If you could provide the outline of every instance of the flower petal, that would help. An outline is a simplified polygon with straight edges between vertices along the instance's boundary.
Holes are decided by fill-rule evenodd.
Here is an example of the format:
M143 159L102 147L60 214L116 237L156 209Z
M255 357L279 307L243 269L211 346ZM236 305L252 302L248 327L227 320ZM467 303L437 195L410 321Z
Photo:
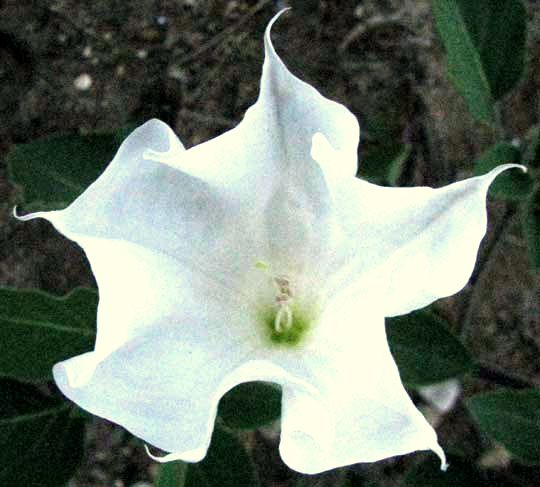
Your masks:
M329 268L341 269L328 284L330 294L339 291L345 282L361 279L365 273L372 273L373 269L385 262L393 261L392 274L384 306L384 315L388 317L406 313L425 306L437 299L454 294L464 287L473 271L479 245L487 227L486 196L490 184L497 175L507 169L524 166L509 164L494 169L485 175L471 178L437 189L424 187L406 188L380 187L358 179L347 178L328 180L334 200L334 206L342 231L342 244L328 264Z
M231 281L241 277L246 269L253 267L253 255L261 251L264 245L256 226L243 209L231 198L227 198L204 181L179 170L174 164L187 153L169 127L159 120L152 120L137 129L124 141L113 161L99 178L64 211L40 212L24 216L22 220L39 217L46 218L65 236L77 242L87 251L82 241L85 237L127 241L164 254L187 261L213 275L227 274ZM241 240L242 246L236 245Z
M235 129L186 151L169 127L156 120L148 122L133 132L123 144L107 169L72 205L62 212L40 212L23 218L43 217L49 219L65 235L77 241L77 235L122 239L172 255L183 255L213 272L226 272L232 276L240 275L258 259L272 261L276 269L310 265L330 239L335 224L329 219L329 197L321 167L312 157L327 149L316 142L323 135L340 157L334 161L335 172L355 172L359 130L356 118L344 107L323 97L313 88L292 75L277 56L270 40L270 30L278 15L270 23L265 34L265 56L259 98ZM291 249L298 251L293 259Z
M287 178L300 179L310 175L313 165L310 154L321 164L327 166L328 170L342 174L355 175L357 170L357 150L360 133L357 119L346 107L322 96L316 89L291 74L276 53L270 38L270 30L282 11L271 20L265 32L265 59L260 96L258 102L267 107L267 113L272 116L280 129L281 145L283 149L283 158L286 162ZM323 136L339 156L330 163L318 155L322 149L318 133Z
M240 293L224 274L208 274L202 269L192 266L191 262L182 262L182 256L173 257L155 252L129 242L82 237L80 240L85 249L92 266L92 270L97 281L100 295L97 320L98 331L95 350L103 357L119 346L165 321L172 327L185 328L184 321L199 324L189 332L203 340L218 340L222 342L232 344L231 340L241 339L250 350L258 343L257 329L253 326L254 314L251 303L258 298L257 286L244 286ZM206 344L211 348L215 345L211 341Z
M117 423L152 445L168 451L180 452L180 458L186 461L199 461L205 456L214 426L217 404L222 394L236 383L228 383L228 375L246 359L238 347L231 348L228 340L215 339L211 346L201 336L203 327L197 322L184 320L181 326L172 326L166 322L154 327L146 334L132 339L103 359L93 352L56 364L53 370L56 383L64 394L83 408L94 414ZM88 378L87 370L93 370Z
M234 337L239 341L232 343L229 337L220 335L213 327L216 322L229 317L216 316L202 327L200 321L185 319L180 327L166 320L127 342L103 359L97 351L81 355L55 365L53 372L56 383L66 396L88 411L121 425L146 442L170 453L163 457L152 455L157 461L170 461L179 459L190 462L200 461L205 455L209 445L219 400L229 390L240 383L259 380L287 384L314 393L312 388L270 361L256 358L259 354L252 351L242 343L244 336Z
M303 354L302 360L291 361L284 367L287 372L313 386L317 395L294 386L283 387L282 432L280 450L283 459L292 468L300 472L312 474L342 466L362 462L370 462L419 450L431 449L440 457L444 469L446 462L444 454L438 443L435 432L412 402L402 386L397 368L388 348L383 319L368 301L361 300L348 305L342 302L333 306L323 319L330 322L334 329L333 333L327 333Z
M357 120L344 106L324 98L312 87L292 75L277 55L271 43L270 29L281 13L273 18L265 32L265 60L262 74L260 95L256 103L247 111L243 120L236 128L210 141L190 149L182 159L179 167L237 200L250 214L250 220L260 223L266 229L262 239L270 245L268 251L260 257L271 261L278 272L295 266L301 268L317 260L322 247L329 248L335 225L329 214L329 197L324 176L326 170L352 175L356 173L359 128ZM317 142L323 135L339 156L327 167L322 168L320 154L326 147Z
M81 237L80 242L87 251L100 291L98 311L98 330L95 350L55 365L54 378L64 394L86 410L119 424L155 446L182 454L181 458L187 461L198 461L204 457L211 435L218 401L227 390L252 377L241 366L252 361L261 342L260 331L254 324L254 314L248 304L251 298L231 289L223 276L210 276L174 258L125 241L86 237Z

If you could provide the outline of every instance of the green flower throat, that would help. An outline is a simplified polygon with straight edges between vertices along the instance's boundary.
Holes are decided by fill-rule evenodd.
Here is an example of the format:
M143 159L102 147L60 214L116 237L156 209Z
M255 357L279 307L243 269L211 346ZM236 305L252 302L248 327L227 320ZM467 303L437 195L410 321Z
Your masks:
M284 275L275 276L268 274L276 291L275 299L274 303L266 303L259 313L258 320L264 327L264 336L267 337L272 345L294 347L299 345L306 337L310 329L313 322L313 317L310 313L306 312L306 307L302 305L294 294L290 279ZM268 271L269 266L263 262L258 262L255 267Z

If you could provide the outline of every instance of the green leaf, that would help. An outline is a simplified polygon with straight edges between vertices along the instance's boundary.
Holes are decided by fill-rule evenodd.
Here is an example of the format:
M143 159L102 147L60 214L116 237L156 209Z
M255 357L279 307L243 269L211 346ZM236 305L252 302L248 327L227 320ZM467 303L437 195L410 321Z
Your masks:
M261 382L250 382L240 384L225 394L219 403L218 412L219 417L224 421L226 425L232 428L256 428L270 423L280 418L281 412L281 389L277 386L273 384Z
M46 487L58 487L67 483L77 469L83 454L84 420L70 416L71 407L68 403L54 401L42 395L32 386L0 378L0 485L7 486Z
M527 463L536 464L540 463L540 389L514 390L505 389L476 395L465 401L466 406L483 431L501 444L517 459Z
M8 167L11 181L22 186L24 190L25 201L32 207L38 206L42 209L53 209L64 206L71 202L87 188L101 173L114 156L119 146L127 133L127 129L119 129L115 131L89 134L62 135L15 146L7 156Z
M404 478L405 486L418 487L487 487L487 485L476 467L463 458L455 455L448 455L449 469L445 472L440 470L440 461L433 455L428 460L420 464L413 466L406 474Z
M50 380L52 376L51 369L55 363L75 355L89 351L93 348L95 336L96 310L98 297L95 291L87 289L77 289L64 297L58 298L41 291L4 288L0 288L0 376L9 377L23 381L36 382Z
M470 355L462 344L449 330L446 322L430 311L420 310L404 316L387 319L386 324L387 333L390 349L397 363L403 382L409 387L433 384L455 377L460 376L470 371L473 365Z
M157 480L155 483L155 487L185 487L185 483L189 464L181 461L176 461L172 462L166 463L160 465Z
M478 119L493 123L494 119L494 103L515 87L524 73L526 37L526 11L520 0L433 0L433 11L439 33L447 52L448 74L457 89L466 101L473 115Z
M385 182L392 171L400 171L401 167L395 167L400 161L396 162L404 152L405 148L401 140L401 135L402 127L397 125L391 115L384 114L380 114L370 120L368 126L364 132L364 138L365 146L361 162L358 169L360 174L363 178L375 181Z
M534 269L540 269L540 184L533 192L528 199L525 211L524 226L524 234L527 242L530 262Z
M489 197L511 201L519 201L527 198L532 189L532 179L529 174L524 172L521 169L517 168L506 171L498 176L490 186L489 191ZM499 142L483 153L475 162L475 166L474 171L476 175L481 175L502 164L511 163L521 163L521 154L519 149L506 142Z
M185 487L258 487L258 482L252 461L242 445L235 436L216 424L208 452L204 460L196 464L190 464L187 473Z

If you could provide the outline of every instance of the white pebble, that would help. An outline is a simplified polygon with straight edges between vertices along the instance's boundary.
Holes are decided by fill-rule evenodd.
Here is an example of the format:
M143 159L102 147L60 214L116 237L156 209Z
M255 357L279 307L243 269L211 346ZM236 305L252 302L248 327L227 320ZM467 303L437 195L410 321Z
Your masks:
M86 58L90 58L92 55L92 47L90 46L85 46L82 52L83 57Z
M136 53L137 58L142 59L140 60L146 59L148 55L148 51L144 49L138 49Z
M85 91L89 90L92 85L92 79L90 75L86 73L84 73L80 75L74 80L74 85L76 89L81 91Z

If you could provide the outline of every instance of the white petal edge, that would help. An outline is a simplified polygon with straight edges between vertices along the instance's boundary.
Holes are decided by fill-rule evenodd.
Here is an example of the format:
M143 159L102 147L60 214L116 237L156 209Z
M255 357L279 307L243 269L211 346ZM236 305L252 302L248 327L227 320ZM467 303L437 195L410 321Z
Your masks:
M263 78L261 82L261 92L260 99L276 97L282 99L280 110L287 109L288 103L297 104L299 97L303 98L302 107L295 107L298 112L303 112L302 124L297 123L288 127L293 131L305 132L302 142L310 145L308 154L318 163L327 177L344 176L344 175L355 176L357 171L357 151L360 135L360 129L357 118L343 105L323 96L312 86L292 74L288 69L276 52L271 39L271 31L272 27L279 17L289 9L284 9L276 14L269 23L265 31L264 41L265 45L265 62L263 68ZM329 152L331 146L332 159L323 157ZM294 144L290 144L290 150L294 150ZM293 140L295 135L290 136Z
M380 301L384 298L384 290L388 283L389 272L377 272L372 276L367 276L355 286L349 288L326 306L313 339L307 342L300 353L277 353L275 358L290 375L312 386L318 392L314 396L311 391L299 389L293 384L283 385L282 428L280 451L283 459L290 468L303 473L313 474L355 463L374 461L419 450L432 450L441 458L441 468L446 468L446 458L437 440L436 433L412 402L402 385L396 365L390 353L386 336Z
M374 269L389 260L393 260L392 278L387 295L385 317L397 316L426 306L436 300L456 293L466 285L474 268L479 246L487 228L486 196L489 186L498 174L512 168L526 169L523 165L505 164L493 169L487 174L467 179L436 189L425 187L399 188L381 187L359 179L328 180L343 238L340 246L336 247L334 260L327 267L337 270L327 282L328 293L339 291L345 282L353 282L365 273L372 273Z
M369 343L363 346L359 342L362 332L355 340L351 335L347 336L349 343L334 351L341 356L326 360L329 349L320 351L320 355L311 354L304 366L313 372L309 381L319 392L318 398L297 389L293 386L283 387L282 433L280 447L281 456L288 466L301 473L313 474L361 462L372 462L421 450L431 450L440 457L442 470L447 467L446 456L437 441L436 433L424 417L416 408L402 386L397 368L389 352L383 327L376 344L373 333L368 333ZM373 323L358 323L358 326L369 325ZM358 358L373 352L371 357ZM360 359L354 363L347 360Z

